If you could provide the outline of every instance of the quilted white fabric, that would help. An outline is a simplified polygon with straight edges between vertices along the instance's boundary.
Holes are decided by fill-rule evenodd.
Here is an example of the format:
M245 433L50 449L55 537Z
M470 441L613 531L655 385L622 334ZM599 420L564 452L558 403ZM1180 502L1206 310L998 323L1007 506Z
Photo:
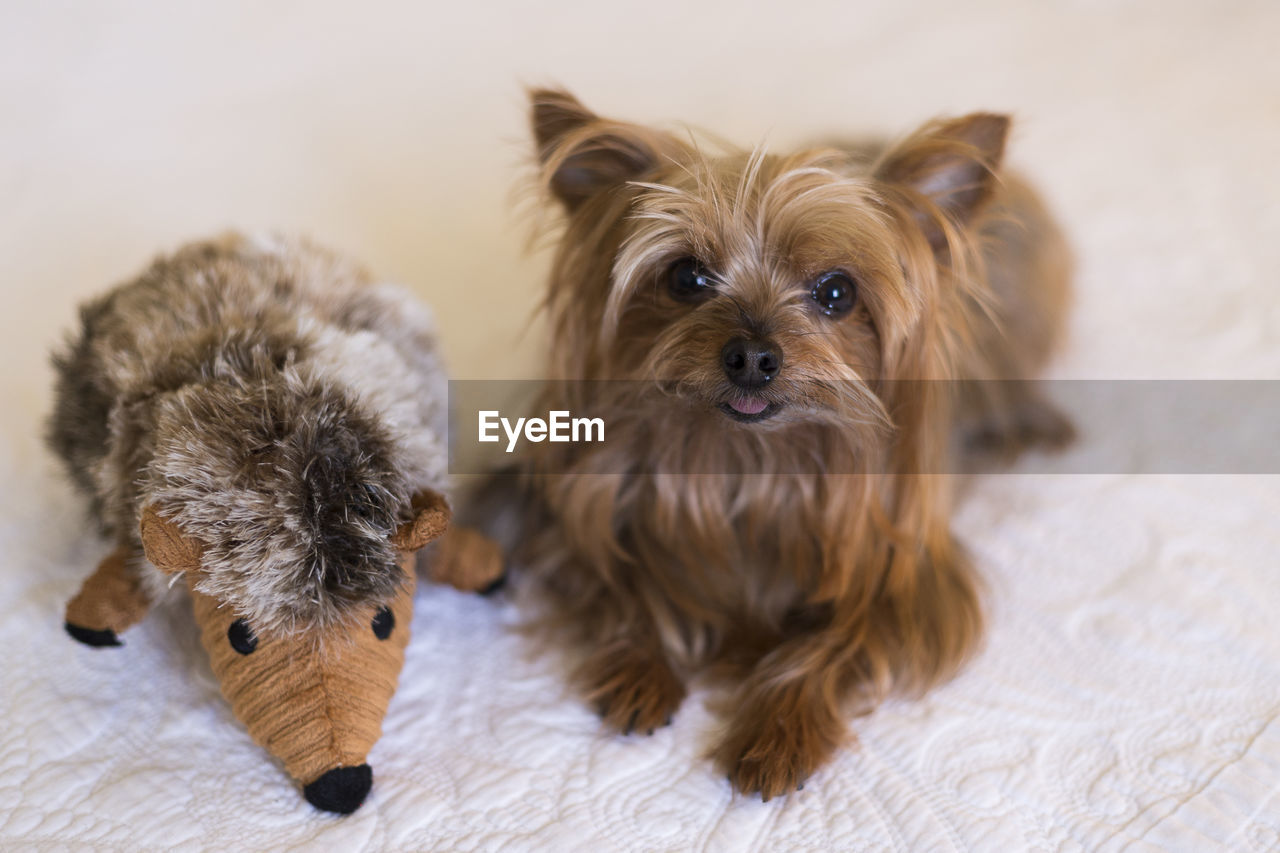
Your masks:
M504 212L522 148L518 81L562 80L602 110L641 118L686 117L745 142L852 128L903 128L928 115L980 107L1014 110L1020 120L1012 158L1046 188L1081 258L1072 341L1053 370L1062 377L1280 378L1280 168L1280 68L1274 52L1280 9L1275 3L984 3L794 2L756 11L740 4L558 4L361 4L358 13L337 4L87 4L72 15L46 3L6 10L0 33L0 256L5 259L0 295L0 709L0 848L454 850L1280 850L1280 477L1005 474L973 482L955 523L989 580L990 632L984 651L959 678L917 703L894 702L854 726L858 738L797 795L768 803L736 796L702 757L716 735L705 689L694 692L671 726L650 737L611 737L564 687L556 656L539 654L514 630L514 607L435 588L421 588L404 675L373 756L375 787L364 808L346 819L315 813L268 756L248 739L219 695L183 601L155 611L114 650L83 649L61 632L62 606L105 549L37 437L51 382L44 355L80 299L139 268L153 251L228 226L304 230L352 251L434 303L456 375L483 378L518 376L541 342L537 328L508 350L536 293L541 260L519 261L522 236Z
M60 631L60 608L100 549L94 539L76 534L81 520L62 489L9 489L4 500L6 570L0 577L0 642L5 650L5 689L0 698L0 846L61 850L71 843L130 850L158 847L279 849L296 845L369 850L614 849L1093 850L1125 847L1155 850L1273 850L1280 844L1280 662L1275 573L1280 487L1252 478L1069 477L1048 481L1012 476L985 481L968 503L959 526L991 577L992 629L987 649L962 677L919 703L892 703L856 726L860 740L785 802L737 798L701 757L716 729L698 691L670 727L646 738L601 735L596 718L563 690L554 659L530 660L525 642L508 630L511 610L436 587L420 593L402 685L371 758L376 785L369 801L351 818L321 816L303 801L281 769L250 741L220 697L184 606L168 607L128 634L125 648L103 651L77 647ZM27 483L50 472L8 461L3 482Z

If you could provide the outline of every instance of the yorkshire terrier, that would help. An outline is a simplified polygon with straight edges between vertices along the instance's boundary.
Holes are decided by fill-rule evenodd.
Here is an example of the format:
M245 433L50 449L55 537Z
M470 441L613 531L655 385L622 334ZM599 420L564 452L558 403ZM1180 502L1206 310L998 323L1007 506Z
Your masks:
M785 154L706 147L693 137L600 117L564 91L538 90L530 94L541 185L564 214L545 302L551 333L548 407L604 416L610 441L600 445L535 444L522 463L522 561L550 602L553 620L585 653L576 677L610 729L647 732L672 721L695 669L711 667L735 685L714 759L737 790L768 799L799 788L845 738L849 717L868 712L890 693L916 695L952 675L980 641L983 622L978 579L949 525L956 436L1007 449L1066 443L1070 424L1028 384L1059 338L1069 294L1069 256L1061 233L1031 188L1000 168L1010 120L989 112L929 122L898 143L816 147Z

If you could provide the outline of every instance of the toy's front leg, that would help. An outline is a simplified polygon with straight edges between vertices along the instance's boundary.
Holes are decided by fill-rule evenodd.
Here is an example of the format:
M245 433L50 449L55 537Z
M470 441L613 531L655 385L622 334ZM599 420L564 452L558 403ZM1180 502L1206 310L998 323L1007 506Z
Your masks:
M434 582L448 584L463 591L471 591L488 594L500 588L505 580L504 566L501 548L493 541L475 529L454 525L432 547L428 555L428 578Z
M96 570L85 580L76 596L68 603L65 615L65 628L74 639L89 646L98 647L122 645L117 635L142 619L151 604L134 567L139 557L130 546L120 546L100 562Z

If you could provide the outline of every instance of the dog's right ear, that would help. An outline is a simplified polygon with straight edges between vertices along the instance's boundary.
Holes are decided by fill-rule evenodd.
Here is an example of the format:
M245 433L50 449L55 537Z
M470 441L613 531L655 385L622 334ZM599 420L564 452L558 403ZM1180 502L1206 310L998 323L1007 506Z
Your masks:
M974 113L960 118L930 122L884 153L875 168L877 177L891 184L907 188L914 200L914 212L931 245L936 249L945 248L947 229L944 219L953 224L966 224L994 194L998 185L997 173L1002 161L1011 120L1007 116L993 113Z
M535 89L530 91L531 123L544 182L570 213L595 195L641 177L654 168L658 161L655 145L655 133L639 126L601 118L581 104L574 96L562 90Z

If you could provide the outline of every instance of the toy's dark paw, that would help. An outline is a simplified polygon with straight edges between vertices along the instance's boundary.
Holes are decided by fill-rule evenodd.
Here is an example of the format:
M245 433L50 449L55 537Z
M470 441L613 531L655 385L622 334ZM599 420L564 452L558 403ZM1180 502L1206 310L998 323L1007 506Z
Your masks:
M68 634L77 641L91 647L110 647L123 645L113 630L96 630L83 627L66 621L64 625Z
M336 768L328 771L303 788L305 799L318 809L345 815L354 812L364 801L372 785L372 772L368 763L356 766Z
M504 573L479 591L479 594L486 597L494 595L505 587L507 583L507 574Z

